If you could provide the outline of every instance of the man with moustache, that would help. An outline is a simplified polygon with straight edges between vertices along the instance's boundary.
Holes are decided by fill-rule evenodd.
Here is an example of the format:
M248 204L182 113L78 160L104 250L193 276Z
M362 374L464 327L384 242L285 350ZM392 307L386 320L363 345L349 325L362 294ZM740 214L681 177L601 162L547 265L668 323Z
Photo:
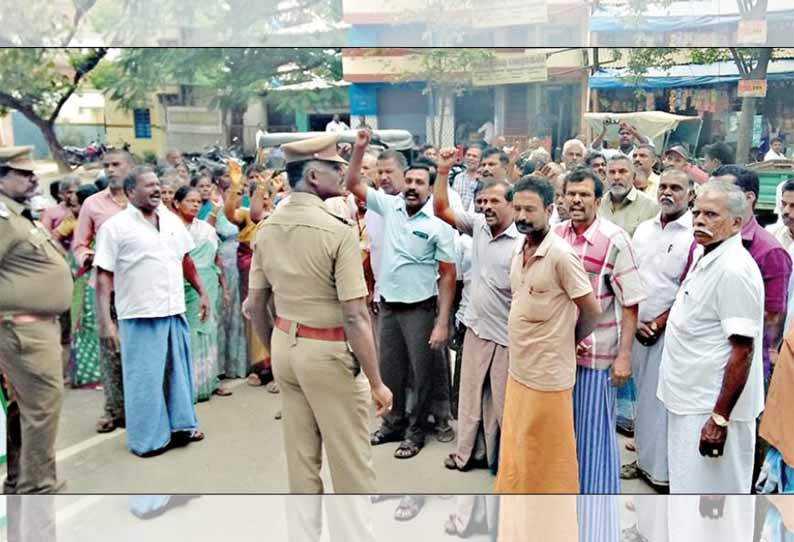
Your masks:
M607 166L607 161L603 154L599 152L590 152L585 160L585 166L586 166L592 169L598 174L602 181L606 182Z
M456 278L453 231L433 214L430 193L434 177L434 165L421 161L406 169L402 196L386 194L366 186L360 179L360 172L351 167L347 179L347 189L357 197L367 201L367 209L382 216L384 225L383 252L377 279L382 300L380 318L380 357L384 383L394 391L394 410L384 417L382 425L371 437L371 444L377 445L389 442L401 442L394 455L400 460L416 456L424 447L430 410L434 368L445 361L441 352L448 340L450 315L454 299ZM406 403L406 382L410 371L413 379L413 407L409 418ZM369 140L369 133L360 133L359 137Z
M794 246L794 178L791 178L783 183L781 193L781 213L781 222L769 228L768 229L779 243L788 251Z
M449 169L454 162L455 149L443 149L440 154L438 174L433 191L434 214L464 235L472 236L472 288L466 314L467 328L464 340L458 413L458 435L456 452L449 455L444 463L448 469L467 470L475 466L495 467L497 458L496 453L504 401L504 392L507 376L508 359L507 321L511 298L509 275L510 263L518 232L513 222L513 210L508 198L510 184L505 181L487 181L480 192L483 203L483 214L470 213L452 208L449 203L447 181Z
M605 156L609 159L614 155L620 154L631 157L636 148L635 141L641 144L651 144L651 140L647 137L641 134L632 126L628 122L622 121L619 126L619 149L615 150L608 150L603 151ZM601 134L592 142L592 148L596 150L600 150L603 144L603 140L606 134L608 125L605 121Z
M490 180L501 181L508 181L508 168L510 164L510 159L508 155L502 151L494 147L489 147L483 151L481 163L481 181L485 182Z
M688 208L688 175L682 171L673 169L664 171L660 179L658 196L661 212L654 218L640 224L634 234L632 242L643 284L652 295L639 304L638 329L632 353L632 371L636 386L636 416L634 422L634 433L637 461L622 468L621 479L634 479L640 474L655 486L669 485L667 442L667 413L663 405L656 397L666 324L676 294L693 261L699 254L693 234L691 213Z
M697 197L693 213L694 237L704 250L679 289L668 319L657 394L668 410L668 445L670 493L749 493L751 488L756 434L756 419L763 409L764 401L762 350L764 287L762 277L754 260L742 244L741 231L746 200L742 190L730 183L709 181Z
M735 183L744 193L746 201L743 214L742 243L755 261L761 273L764 284L764 312L763 354L765 382L768 382L777 354L777 349L783 333L783 326L785 319L787 290L792 272L792 261L790 256L777 240L758 223L753 213L760 191L758 174L741 166L723 166L712 173L715 180Z
M607 166L607 174L606 185L608 192L607 196L602 199L599 210L600 216L621 227L631 236L639 224L654 217L659 212L659 206L652 198L638 190L634 185L634 170L631 160L625 156L618 155L609 159Z
M623 228L631 237L639 224L654 217L658 212L659 206L653 199L637 189L634 185L634 170L632 162L628 157L621 155L615 155L608 160L606 185L608 190L607 196L602 199L599 213L601 217L610 221ZM618 392L617 406L618 410L617 423L619 429L629 435L633 432L636 404L636 393L634 379L630 377L625 386L621 387ZM635 149L636 154L640 149Z
M585 145L579 139L572 139L566 141L563 146L563 164L566 171L570 171L582 165L585 159L586 149Z
M474 195L481 183L478 179L477 172L480 165L482 154L482 148L476 145L472 145L466 151L464 155L464 162L466 169L462 172L455 176L452 187L461 197L463 208L468 210L473 201Z
M199 431L192 401L192 380L190 350L190 334L185 316L184 281L188 281L200 295L200 318L203 322L208 317L209 303L189 253L195 247L192 238L178 217L161 206L159 181L151 168L141 167L132 170L122 183L130 205L107 221L99 232L93 264L97 273L97 316L101 340L122 354L125 388L124 405L129 451L141 457L152 457L175 447L202 440L205 436ZM111 294L115 290L118 324L111 316Z
M109 183L107 188L88 198L82 205L73 239L72 250L79 266L83 269L89 270L93 267L94 245L98 232L106 221L125 209L128 203L123 184L134 165L133 158L127 151L115 150L105 154L102 159L104 170ZM107 433L124 426L124 403L121 352L112 344L100 339L100 358L103 390L105 398L103 415L96 424L96 432ZM96 276L92 273L89 286L96 288ZM115 305L111 296L111 317L115 320Z
M582 262L569 244L550 230L549 219L552 213L553 189L549 182L529 175L517 183L510 195L515 210L516 226L525 239L513 249L510 276L512 292L508 324L510 360L505 402L504 425L500 443L500 460L495 489L496 493L575 493L579 491L572 391L576 370L576 346L593 331L601 311Z
M27 494L56 492L64 486L57 478L55 446L58 422L63 400L63 383L58 315L68 309L73 293L72 276L60 248L44 226L33 217L29 204L39 185L31 155L33 146L0 147L0 371L4 374L3 385L11 394L6 420L7 476L3 486L4 493Z
M652 145L646 144L642 144L637 146L633 154L633 163L637 172L641 172L647 180L647 185L643 191L647 195L654 199L656 199L660 176L653 171L653 167L657 161L656 150Z
M583 262L602 312L594 333L577 346L576 381L574 387L574 422L579 470L580 492L585 493L618 493L620 461L615 429L617 389L626 383L631 373L631 353L636 330L638 305L646 296L635 260L630 238L624 230L597 215L603 192L603 183L591 169L577 169L566 177L565 191L566 205L571 219L555 227L555 232L569 242Z

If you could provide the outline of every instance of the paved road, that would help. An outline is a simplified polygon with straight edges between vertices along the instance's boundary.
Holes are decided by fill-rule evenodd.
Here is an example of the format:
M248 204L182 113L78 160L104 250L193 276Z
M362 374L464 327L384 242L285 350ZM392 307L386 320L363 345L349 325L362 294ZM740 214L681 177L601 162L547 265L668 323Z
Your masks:
M118 430L102 436L94 432L94 423L101 410L103 393L96 390L67 390L57 443L59 476L67 481L67 493L287 493L285 458L279 424L273 417L280 407L279 395L268 394L262 387L255 388L245 385L243 379L229 382L235 393L230 397L213 397L211 401L197 406L200 428L208 435L204 441L149 459L138 458L127 451L124 430ZM392 455L397 444L387 444L374 448L374 459L378 480L378 491L384 493L487 493L492 491L494 478L487 470L475 470L464 473L447 470L443 465L444 458L454 450L452 443L442 444L431 438L424 450L412 460L397 460ZM653 490L641 481L632 481L623 485L623 493L647 493ZM631 460L630 454L621 445L624 463ZM331 490L330 479L325 468L323 474L327 489Z

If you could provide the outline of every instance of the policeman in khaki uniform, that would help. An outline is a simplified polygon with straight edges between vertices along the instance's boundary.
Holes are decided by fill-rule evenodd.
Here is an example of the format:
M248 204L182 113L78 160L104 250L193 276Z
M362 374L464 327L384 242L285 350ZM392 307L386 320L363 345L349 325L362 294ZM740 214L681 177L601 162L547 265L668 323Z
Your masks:
M294 493L323 493L320 475L323 444L326 450L335 493L376 493L369 435L370 392L376 404L379 417L391 408L392 395L380 378L366 300L367 292L357 239L350 224L327 209L323 201L341 194L343 169L346 163L336 152L337 135L331 135L282 145L292 193L262 225L257 235L250 277L247 309L256 330L271 352L274 377L281 391L284 435L288 468L289 490ZM275 318L271 321L267 309L272 297ZM357 150L359 163L364 148Z
M28 205L38 186L30 154L32 147L0 147L0 369L6 375L19 407L21 426L21 451L9 449L9 475L4 488L6 492L27 493L52 493L61 488L56 476L55 440L63 393L59 315L68 309L72 300L73 283L69 266L44 226L33 218Z

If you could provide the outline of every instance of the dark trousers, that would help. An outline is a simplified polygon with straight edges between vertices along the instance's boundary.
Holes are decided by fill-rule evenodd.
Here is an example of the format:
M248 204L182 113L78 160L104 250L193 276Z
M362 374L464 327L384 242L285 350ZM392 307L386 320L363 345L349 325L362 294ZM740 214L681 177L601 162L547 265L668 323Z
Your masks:
M441 357L429 347L429 341L436 317L436 297L421 302L412 304L393 303L385 302L381 304L380 323L380 367L383 381L394 393L393 411L383 418L383 430L388 433L406 430L405 438L420 445L424 443L430 409L435 366L440 363ZM413 376L413 404L409 417L406 398L406 393L410 376Z

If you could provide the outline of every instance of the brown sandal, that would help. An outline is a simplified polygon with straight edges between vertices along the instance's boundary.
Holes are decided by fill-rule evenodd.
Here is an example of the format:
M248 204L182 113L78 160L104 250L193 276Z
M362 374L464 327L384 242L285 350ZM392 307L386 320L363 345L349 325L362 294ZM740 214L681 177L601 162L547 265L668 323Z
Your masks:
M234 393L233 392L225 388L219 387L219 388L213 391L213 395L214 395L225 397L230 396Z

